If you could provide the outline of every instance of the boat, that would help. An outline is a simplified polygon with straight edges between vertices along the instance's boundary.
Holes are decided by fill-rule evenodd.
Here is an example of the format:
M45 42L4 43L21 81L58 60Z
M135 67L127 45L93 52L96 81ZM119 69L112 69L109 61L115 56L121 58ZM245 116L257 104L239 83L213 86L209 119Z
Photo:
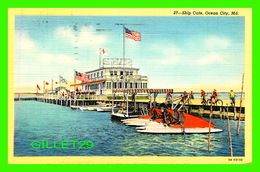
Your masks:
M88 111L94 111L98 108L94 106L91 106L86 108Z
M98 107L95 109L99 112L112 112L112 106L108 106L104 107ZM115 110L119 109L115 107L114 107Z
M72 109L80 109L80 106L76 106L73 105L69 107Z
M132 118L136 118L141 115L140 114L139 112L130 112L126 110L122 110L120 109L117 111L112 111L111 116L111 117L115 118L126 119Z
M217 129L215 125L201 118L191 115L180 110L176 111L171 110L166 108L165 113L164 113L158 109L155 108L156 110L152 112L160 112L157 115L161 117L153 120L154 116L148 121L139 123L141 127L136 127L136 131L142 133L166 134L179 134L183 133L191 134L198 133L196 134L215 133L221 132L224 130L220 129ZM131 123L134 124L138 124L136 121L135 123Z
M89 110L87 111L93 111L97 110L98 107L103 107L107 106L106 103L102 102L97 102L97 105L94 105L82 106L78 108L83 111Z
M80 110L83 111L87 110L87 106L83 106L79 107Z

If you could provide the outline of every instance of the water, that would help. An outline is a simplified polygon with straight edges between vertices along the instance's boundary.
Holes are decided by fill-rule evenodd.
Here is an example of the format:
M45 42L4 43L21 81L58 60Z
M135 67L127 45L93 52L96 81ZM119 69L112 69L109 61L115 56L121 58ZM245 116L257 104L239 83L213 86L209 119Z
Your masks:
M208 138L208 134L142 134L135 131L135 127L125 126L119 121L112 120L109 113L102 113L94 111L87 111L83 112L79 110L71 110L70 108L57 105L31 101L15 102L15 124L14 147L14 155L17 156L230 156L228 135L227 130L227 121L219 119L212 119L212 121L219 128L224 129L224 132L211 134L211 152L209 153L207 148ZM56 141L59 146L63 140L90 141L94 141L94 147L90 149L68 148L70 149L52 149L42 148L36 149L31 147L30 143L35 140L52 142ZM241 122L241 128L239 136L235 136L237 121L230 120L231 124L234 156L244 156L244 122Z

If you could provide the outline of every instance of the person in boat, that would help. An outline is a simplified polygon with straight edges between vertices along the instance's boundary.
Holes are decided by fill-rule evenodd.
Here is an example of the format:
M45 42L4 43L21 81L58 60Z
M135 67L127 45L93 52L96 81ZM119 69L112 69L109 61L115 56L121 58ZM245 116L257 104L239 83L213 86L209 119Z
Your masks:
M170 126L175 125L179 125L184 124L185 119L183 111L181 109L180 111L174 110L174 113L173 114L169 116L169 123L166 125Z
M215 102L218 98L217 90L215 88L212 93L211 100L215 99L214 100Z
M194 95L193 91L190 91L190 98L193 99L194 99Z
M235 106L235 96L236 96L235 92L232 91L234 90L230 90L229 94L231 102L231 106Z

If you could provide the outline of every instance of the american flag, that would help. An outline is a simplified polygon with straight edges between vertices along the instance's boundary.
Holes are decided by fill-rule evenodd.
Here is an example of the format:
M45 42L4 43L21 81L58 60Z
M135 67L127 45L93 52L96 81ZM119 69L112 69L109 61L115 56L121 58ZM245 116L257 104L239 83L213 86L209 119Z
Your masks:
M87 75L84 73L82 73L75 71L76 75L76 79L84 82L88 82L89 80L88 75Z
M132 39L136 41L141 41L141 33L139 32L137 32L133 30L132 31L125 27L124 26L125 32L125 36L128 38Z

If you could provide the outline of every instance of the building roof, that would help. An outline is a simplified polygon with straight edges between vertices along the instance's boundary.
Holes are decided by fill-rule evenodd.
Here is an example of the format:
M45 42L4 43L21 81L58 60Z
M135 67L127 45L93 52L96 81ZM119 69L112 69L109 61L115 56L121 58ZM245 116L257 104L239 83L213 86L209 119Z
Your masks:
M89 73L98 71L106 69L112 69L116 70L120 69L125 70L123 69L128 70L139 70L139 68L125 67L126 68L120 67L101 67L101 68L89 71L83 73Z
M101 83L105 81L106 80L97 80L99 81L95 81L83 83L76 84L72 84L69 86L73 86L86 85L92 84Z

